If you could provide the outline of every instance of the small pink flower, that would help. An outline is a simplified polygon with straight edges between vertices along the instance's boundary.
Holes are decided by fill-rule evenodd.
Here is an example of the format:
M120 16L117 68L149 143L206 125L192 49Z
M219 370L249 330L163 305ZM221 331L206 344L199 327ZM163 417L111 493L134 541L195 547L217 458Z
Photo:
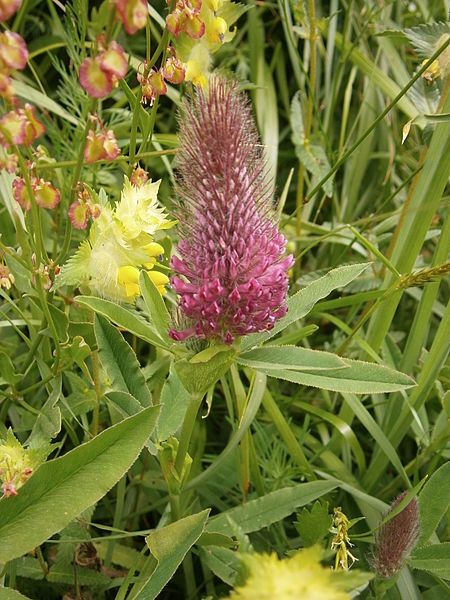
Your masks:
M19 8L21 6L22 0L0 0L0 21L5 21L9 19Z
M128 62L122 46L113 40L109 45L107 49L98 56L99 65L102 70L112 75L118 79L122 79L126 75L128 68Z
M146 183L148 179L148 174L142 167L138 166L137 166L132 173L130 179L130 183L136 187L140 187Z
M14 173L17 169L18 163L18 158L16 154L10 154L0 147L0 170L3 169L10 173Z
M145 76L139 73L137 74L137 78L142 88L143 103L147 101L152 105L156 97L167 94L167 87L161 70L157 71L152 69L149 74Z
M80 66L79 75L81 85L89 95L94 98L102 98L107 96L112 91L114 84L113 78L111 72L103 70L97 57L96 59L92 58L86 58Z
M90 215L90 211L89 207L85 202L81 202L79 198L70 205L68 212L69 218L73 227L76 229L85 230L87 227Z
M174 37L178 37L182 32L194 39L199 39L205 34L205 24L202 20L199 15L202 5L201 0L190 1L188 0L179 0L176 4L174 10L166 17L166 28Z
M28 51L25 42L21 36L14 32L6 31L0 34L0 59L5 65L11 69L16 69L20 70L25 68L28 58Z
M171 55L173 56L169 56L163 68L163 75L166 80L173 84L179 84L183 82L185 78L185 69L182 63L177 59L175 55Z
M117 14L122 22L125 29L128 34L132 35L146 26L148 10L146 0L115 0Z
M20 109L15 111L11 111L5 114L0 120L0 143L4 146L25 144L26 135L26 121L24 118L23 111Z
M98 133L93 130L90 131L87 137L86 144L84 151L84 156L87 163L92 163L101 160L114 160L120 153L115 136L113 131L102 128L100 132Z
M26 133L25 140L25 145L30 145L39 137L45 132L45 128L43 124L36 118L33 106L27 103L23 109L23 113L26 119L25 129Z
M26 186L25 181L22 177L16 177L12 183L12 187L13 195L15 199L24 211L30 211L32 203Z
M33 190L35 194L36 204L42 208L51 209L55 208L59 203L61 198L59 190L54 187L51 183L42 179L35 179L33 182Z
M3 493L6 498L13 496L17 496L19 494L18 493L14 484L14 483L10 482L6 482L2 484L2 489Z
M0 96L9 99L14 95L14 90L12 86L12 81L10 77L5 71L0 73Z

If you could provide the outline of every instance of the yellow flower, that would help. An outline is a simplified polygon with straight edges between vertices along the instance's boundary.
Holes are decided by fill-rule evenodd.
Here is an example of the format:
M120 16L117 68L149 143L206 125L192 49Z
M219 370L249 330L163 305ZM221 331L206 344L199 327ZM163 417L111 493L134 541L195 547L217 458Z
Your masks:
M132 302L140 295L139 274L141 267L150 270L157 264L157 257L164 253L164 247L153 240L153 236L157 231L167 229L175 223L167 219L164 209L158 204L157 195L160 182L148 182L139 187L133 186L126 177L121 199L116 208L111 208L104 200L99 217L92 224L88 239L81 243L76 253L63 267L57 280L58 284L87 286L92 293L114 301L123 302ZM165 286L169 281L166 275L155 272L155 284L161 294L165 293Z
M229 596L229 600L349 600L351 596L347 591L365 584L372 576L361 572L347 573L334 571L321 565L322 549L317 546L301 550L289 558L279 559L276 554L260 554L244 555L243 561L249 573L244 585L237 587Z

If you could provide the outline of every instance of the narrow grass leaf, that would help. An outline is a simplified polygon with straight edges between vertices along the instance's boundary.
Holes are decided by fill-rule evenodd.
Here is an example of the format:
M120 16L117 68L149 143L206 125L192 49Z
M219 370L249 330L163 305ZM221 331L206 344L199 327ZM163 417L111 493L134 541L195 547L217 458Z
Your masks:
M297 371L307 371L343 369L347 368L346 363L338 356L331 353L293 346L269 346L266 347L254 349L239 356L237 360L238 363L252 368L257 370L266 369L287 369Z

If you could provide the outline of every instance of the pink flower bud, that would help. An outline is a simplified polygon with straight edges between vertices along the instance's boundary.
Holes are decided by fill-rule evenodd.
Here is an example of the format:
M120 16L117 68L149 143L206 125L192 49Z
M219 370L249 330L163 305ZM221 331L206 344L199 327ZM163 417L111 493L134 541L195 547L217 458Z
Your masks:
M99 65L102 70L114 76L118 79L122 79L126 75L128 68L128 62L122 46L113 40L107 49L98 56Z
M9 68L22 70L26 66L28 58L28 51L24 40L19 34L10 31L6 31L0 34L0 58Z
M22 0L0 0L0 21L5 21L9 19L19 8L21 6Z
M112 130L105 130L103 133L103 138L104 160L114 160L120 154L120 150L118 146L116 138Z
M159 96L167 93L167 87L165 83L163 75L161 71L156 71L152 69L149 74L145 77L139 73L137 74L137 78L142 87L142 91L143 101L149 101L151 106L153 103L155 98Z
M130 179L131 184L135 186L135 187L139 187L143 185L147 182L148 178L148 174L144 169L139 166L137 166L132 173Z
M128 34L132 35L141 29L145 27L147 19L148 10L146 0L115 0L116 8L118 16L122 22L125 29Z
M22 177L16 177L12 184L12 189L13 195L15 199L24 211L29 211L31 208L31 200L26 186L25 181Z
M111 72L102 69L98 57L96 59L92 58L86 58L82 63L80 67L79 74L80 82L82 86L88 94L90 96L94 98L102 98L107 96L112 90L114 85L114 81Z
M163 75L166 80L173 84L179 84L183 82L185 78L185 69L180 61L174 56L170 56L167 60L163 68Z
M186 15L185 19L183 21L182 30L185 34L193 39L199 39L204 35L205 31L205 24L197 14L191 17Z
M33 183L33 189L35 194L36 204L42 208L51 209L55 208L59 203L61 198L59 190L54 187L51 183L42 179L36 179Z

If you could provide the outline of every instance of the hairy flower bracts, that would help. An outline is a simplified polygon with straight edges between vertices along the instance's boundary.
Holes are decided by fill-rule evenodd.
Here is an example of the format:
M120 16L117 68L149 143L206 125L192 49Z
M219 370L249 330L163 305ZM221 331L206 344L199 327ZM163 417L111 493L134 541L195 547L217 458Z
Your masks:
M19 489L33 473L36 469L47 457L51 448L47 445L37 448L24 448L15 437L11 430L8 430L6 439L0 443L0 479L2 482L1 488L4 496L8 497L17 495Z
M347 600L351 597L348 592L367 582L371 575L357 571L350 573L342 571L334 571L321 565L322 549L316 545L310 548L300 550L289 558L279 559L276 554L252 554L243 556L242 560L245 567L247 576L244 584L236 588L228 598L232 600L296 600L300 599L311 600Z
M419 508L417 498L413 497L409 503L396 515L385 523L376 531L375 538L375 545L371 561L372 566L379 577L392 577L398 573L404 565L411 552L414 548L418 540L420 532L419 515ZM405 497L406 491L397 497L393 502L386 516L398 507Z
M230 28L240 15L244 12L245 8L228 0L178 0L173 11L169 14L166 20L166 27L171 34L178 58L185 66L186 71L185 75L186 81L191 81L195 86L204 87L210 75L212 55L219 50L222 45L232 39L234 35Z
M250 108L244 95L238 92L237 85L218 78L213 78L207 94L200 90L191 104L185 103L180 124L180 147L178 158L179 236L178 255L172 258L171 265L175 273L172 282L173 288L180 296L179 307L182 314L193 324L182 331L170 331L172 338L182 340L191 336L230 343L239 336L271 329L277 319L287 313L286 298L288 287L287 272L293 262L292 256L284 256L286 241L271 218L271 196L264 173L265 166Z
M83 241L74 256L64 265L58 278L58 284L86 286L95 294L118 302L133 302L140 293L139 282L139 273L141 269L146 269L160 293L164 293L168 278L164 273L153 269L157 264L157 257L164 253L164 248L154 240L154 233L171 227L174 223L167 220L164 210L158 205L157 194L160 182L148 182L139 187L132 185L126 177L120 201L113 209L104 197L99 213L93 222L87 240Z

